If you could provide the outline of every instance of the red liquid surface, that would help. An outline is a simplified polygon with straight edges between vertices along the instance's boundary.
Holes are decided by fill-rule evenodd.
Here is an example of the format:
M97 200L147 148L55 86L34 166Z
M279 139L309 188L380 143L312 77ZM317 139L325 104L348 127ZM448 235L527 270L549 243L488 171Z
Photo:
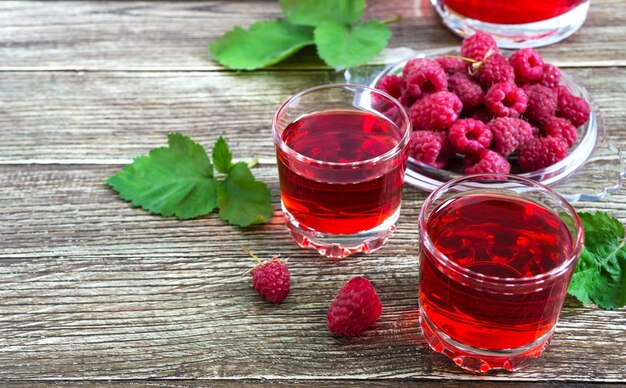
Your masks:
M531 23L553 18L569 11L586 0L527 0L523 1L511 0L444 0L444 4L451 9L467 17L486 22L500 24L514 24Z
M322 166L311 161L299 161L279 150L278 159L282 201L285 208L302 226L324 233L339 234L350 234L371 229L379 225L396 211L400 205L406 158L403 154L386 162L366 163L356 168ZM402 133L391 121L368 112L337 110L316 113L302 117L287 126L282 135L284 142L292 149L300 154L319 161L344 163L365 161L382 155L393 149L402 140Z
M458 198L439 206L431 215L426 229L435 247L458 265L484 275L511 278L533 277L556 268L567 260L572 250L572 241L566 225L556 214L534 203L515 198L486 194L476 194ZM438 264L426 250L422 249L420 264L420 303L423 311L438 328L456 341L476 348L491 349L517 348L530 344L550 331L556 323L571 276L571 270L563 276L536 287L529 287L521 292L505 292L472 283Z

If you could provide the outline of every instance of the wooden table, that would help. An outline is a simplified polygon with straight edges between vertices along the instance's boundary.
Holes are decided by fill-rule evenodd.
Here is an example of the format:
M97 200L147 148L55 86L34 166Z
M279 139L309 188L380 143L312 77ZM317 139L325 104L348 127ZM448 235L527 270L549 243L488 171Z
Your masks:
M604 311L567 299L551 348L527 369L517 373L493 373L478 377L464 373L425 345L417 320L417 212L426 194L407 186L398 230L384 249L370 256L358 256L339 262L324 261L312 251L296 249L286 233L279 210L268 224L246 230L227 226L215 214L185 222L153 216L120 200L103 181L134 157L166 143L166 133L179 130L208 146L221 134L227 138L238 158L259 158L256 176L269 184L278 209L279 190L269 120L282 100L300 89L337 80L339 75L323 66L311 49L271 69L247 73L228 72L207 58L207 44L230 28L279 15L277 3L267 1L198 2L0 2L0 290L0 383L15 386L53 382L67 385L112 381L121 385L245 385L252 382L323 383L338 379L334 385L403 385L411 381L458 386L485 381L551 384L555 382L625 382L626 374L626 310ZM594 0L585 27L566 41L540 50L546 59L561 66L584 83L600 107L612 140L624 146L626 113L626 3L622 0ZM362 337L341 341L326 332L326 309L339 287L355 274L369 276L381 295L385 311L377 324ZM403 17L393 28L391 45L422 49L458 45L460 41L438 23L426 1L369 0L367 14L382 18ZM239 250L243 245L265 258L277 253L290 257L293 284L290 296L283 305L270 305L257 297L241 274L254 263ZM597 203L575 203L577 210L606 210L626 222L626 196L623 191Z

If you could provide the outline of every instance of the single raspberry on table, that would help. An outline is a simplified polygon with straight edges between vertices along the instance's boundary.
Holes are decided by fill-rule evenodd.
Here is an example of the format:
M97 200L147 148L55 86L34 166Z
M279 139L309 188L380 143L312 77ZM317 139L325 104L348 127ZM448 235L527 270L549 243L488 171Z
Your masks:
M395 98L400 98L402 91L402 85L403 79L399 76L394 74L385 76L378 81L376 88L385 92Z
M451 126L448 132L448 138L452 146L460 153L473 155L479 153L484 149L490 146L493 136L491 131L488 126L481 121L469 118L467 119L459 119Z
M427 164L436 168L444 168L451 153L450 146L444 132L436 132L416 130L411 135L409 145L409 155L418 161Z
M532 128L530 124L522 119L505 117L492 119L488 124L489 129L492 131L493 137L493 150L505 157L511 154L519 145L523 144L532 138Z
M531 48L522 48L512 54L509 58L509 62L512 66L514 70L517 84L521 85L529 83L539 82L543 74L543 70L544 62L538 52Z
M577 134L576 127L572 125L570 121L566 119L557 117L553 117L546 121L543 125L543 130L547 136L559 137L565 140L570 148L575 143L577 139Z
M484 98L484 94L480 85L469 76L463 73L454 73L448 77L448 90L458 96L462 103L464 112L469 112L480 106L482 103Z
M465 159L465 163L464 174L482 174L486 173L503 174L509 174L511 167L507 159L498 153L484 148L477 156L468 155Z
M457 58L442 56L444 57L439 57L435 59L435 60L448 76L453 74L460 73L467 74L467 62Z
M543 73L541 78L539 82L540 85L548 87L554 89L559 85L561 77L561 73L557 66L550 64L543 64Z
M360 276L353 278L340 290L328 309L327 319L327 323L329 331L340 336L348 338L358 335L367 328L375 323L381 314L382 310L382 305L376 292L369 280Z
M462 43L460 53L461 57L469 58L478 61L482 61L490 49L494 55L495 54L499 53L497 44L491 35L481 32L476 32L476 33L464 39Z
M568 143L563 139L558 137L548 136L540 138L534 138L525 143L519 150L518 159L518 163L524 172L529 172L544 168L556 163L566 157L568 153Z
M577 128L587 122L590 116L590 108L588 103L581 97L574 96L564 87L560 87L558 90L557 108L556 112L557 116L567 119Z
M557 104L557 99L556 94L553 90L541 85L536 84L534 85L527 85L523 87L528 97L528 104L524 115L530 120L538 123L542 123L555 115Z
M252 283L253 287L261 297L273 303L280 303L288 296L290 289L290 273L285 261L275 257L269 260L262 261L255 255L243 247L242 250L252 256L259 263L249 271L252 275Z
M493 85L488 91L485 96L484 103L485 107L496 117L519 117L527 109L528 98L524 90L511 83L501 82Z
M441 91L431 95L427 95L413 104L409 113L413 126L414 130L423 130L442 131L448 129L458 117L462 109L462 102L455 94L445 91Z
M423 60L408 73L405 78L408 87L418 87L422 95L435 93L444 90L446 90L448 85L446 75L444 71L435 61L429 60Z
M487 123L493 119L493 115L484 107L478 107L478 108L474 110L471 114L470 118L478 120L484 122L482 123Z
M484 89L490 88L493 84L503 82L514 83L515 76L513 68L505 57L499 54L493 54L483 63L476 72L475 77Z

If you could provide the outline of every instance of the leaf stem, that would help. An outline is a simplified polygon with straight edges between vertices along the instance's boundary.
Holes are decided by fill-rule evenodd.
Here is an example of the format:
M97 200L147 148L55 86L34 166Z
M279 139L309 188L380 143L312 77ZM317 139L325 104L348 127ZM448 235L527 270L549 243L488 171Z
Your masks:
M244 247L242 247L241 250L249 255L255 259L258 263L262 263L261 259L258 257L253 253L246 248Z
M381 20L380 21L381 23L389 25L390 24L396 23L402 20L402 16L398 14L395 17L387 19Z

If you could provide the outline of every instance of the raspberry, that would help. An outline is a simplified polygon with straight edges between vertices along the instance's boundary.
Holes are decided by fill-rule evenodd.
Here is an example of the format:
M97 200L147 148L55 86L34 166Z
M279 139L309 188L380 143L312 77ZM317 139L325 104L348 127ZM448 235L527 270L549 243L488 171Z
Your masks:
M525 112L528 102L528 98L523 90L515 85L510 83L497 83L490 88L486 94L484 103L488 110L496 117L519 117L519 115Z
M582 98L571 95L568 90L563 87L558 89L558 98L556 115L568 119L576 127L583 125L589 119L590 113L590 108L587 102Z
M561 77L561 73L559 69L555 66L551 64L543 64L543 73L541 78L539 82L540 85L548 87L552 89L556 88L559 84Z
M465 163L464 174L482 174L486 173L507 174L510 172L511 167L508 161L500 154L491 150L485 149L478 155L478 158L470 156L465 158Z
M458 96L463 105L463 111L468 112L476 108L482 104L484 96L482 89L479 84L475 82L472 78L465 74L461 73L456 73L449 76L448 81L448 90Z
M412 96L408 93L403 93L399 99L398 99L401 104L407 108L409 108L413 105L416 100L416 98Z
M448 138L451 144L458 152L472 155L480 153L483 149L488 148L491 143L493 136L490 129L481 121L469 118L457 120L450 128L448 132Z
M543 132L541 128L537 126L533 125L531 125L532 135L533 138L538 138L543 136Z
M288 296L290 289L290 274L288 268L283 260L280 260L275 257L269 260L261 261L258 257L247 250L242 249L256 259L258 263L251 271L252 275L252 284L257 293L265 299L273 303L280 303Z
M444 71L436 62L429 60L424 60L408 74L405 77L407 85L414 88L418 86L421 95L435 93L447 89L447 79Z
M483 123L487 123L493 119L493 115L487 109L483 107L479 107L473 111L470 117L470 118L482 121Z
M544 122L543 129L546 135L549 136L558 137L564 139L567 143L570 148L573 145L577 139L577 135L576 128L569 120L562 118L554 117Z
M555 115L555 111L557 106L557 100L555 92L545 86L539 85L527 85L523 87L528 97L528 103L525 115L528 119L538 123L542 123Z
M505 157L511 154L519 145L523 144L532 138L532 129L529 123L523 120L516 118L502 117L500 118L496 118L489 122L488 126L492 132L494 142L493 149L498 153Z
M376 88L385 92L395 98L400 98L402 91L402 84L403 80L400 76L394 75L387 75L379 80L376 86Z
M357 335L370 326L374 324L381 314L382 310L382 305L376 292L369 280L363 277L358 276L353 278L340 290L328 309L327 322L329 331L343 337L349 338Z
M522 48L512 54L509 58L509 62L512 66L514 70L517 84L523 84L532 83L540 81L543 74L543 69L544 63L540 55L533 48Z
M467 74L467 63L461 59L450 57L439 57L435 59L435 60L448 76L456 73L460 73Z
M486 54L491 49L493 54L499 53L497 45L495 41L491 35L481 32L476 32L476 33L464 39L462 43L460 53L462 57L473 59L477 61L482 61Z
M428 62L432 62L432 60L423 58L414 58L407 61L407 62L404 67L402 73L403 77L405 78L411 73L422 66L423 64Z
M566 140L556 137L548 136L541 138L534 138L529 141L520 148L518 156L518 162L522 170L526 172L535 171L549 166L565 158L568 152L568 146Z
M438 168L444 168L451 152L449 144L444 133L440 132L422 131L413 131L411 135L409 146L409 155L418 161L432 166Z
M447 129L458 117L462 109L462 101L454 94L446 91L442 91L424 97L413 104L410 110L411 121L415 130L425 130L442 131Z
M484 89L488 89L495 83L503 82L514 83L514 79L515 77L513 68L504 56L497 54L493 54L481 65L475 75L476 80L479 82Z

